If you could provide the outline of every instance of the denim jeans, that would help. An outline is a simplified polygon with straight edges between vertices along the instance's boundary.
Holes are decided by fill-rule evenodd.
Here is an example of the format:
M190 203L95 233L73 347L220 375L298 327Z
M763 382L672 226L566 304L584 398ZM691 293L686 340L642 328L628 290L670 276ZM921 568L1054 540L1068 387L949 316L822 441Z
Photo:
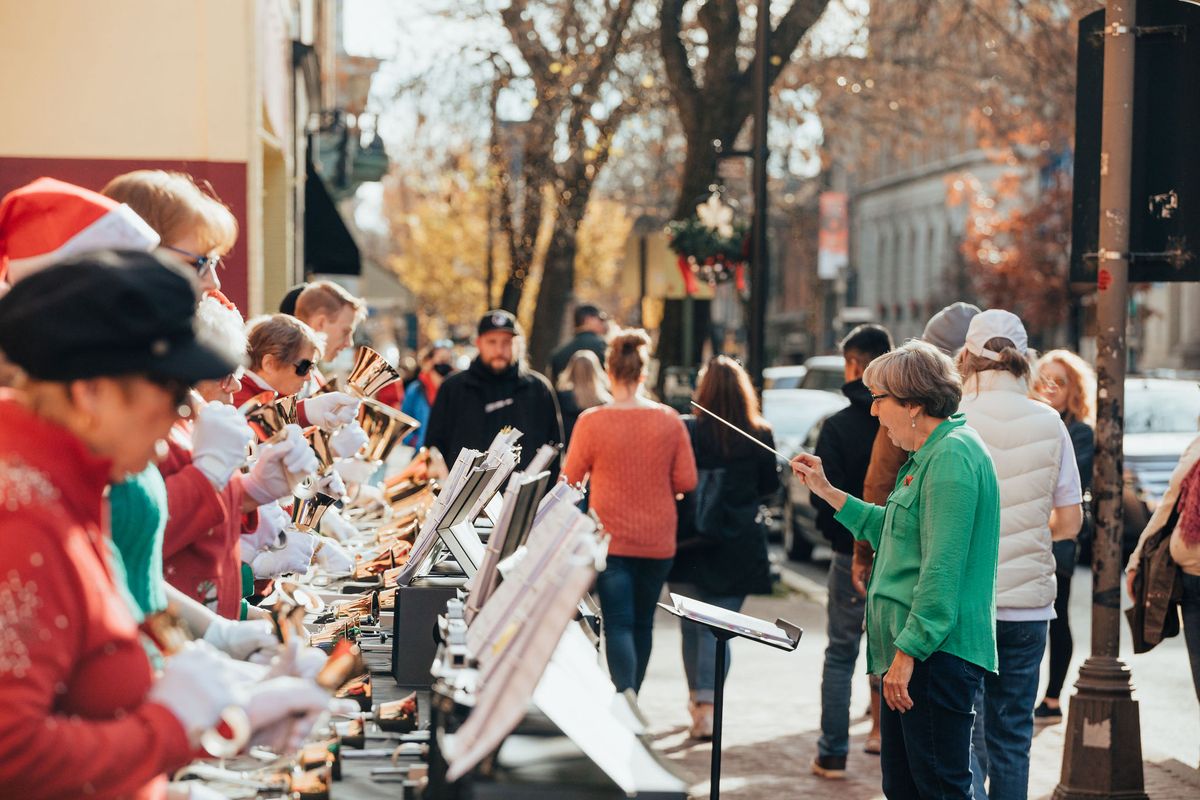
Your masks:
M606 569L598 575L596 584L602 615L606 656L611 678L619 693L631 688L636 692L640 690L651 654L653 621L657 602L673 559L653 559L617 556L608 556Z
M1048 623L1044 621L997 621L998 675L986 674L984 684L982 715L977 716L975 725L983 727L983 736L974 735L975 757L972 764L977 786L981 785L983 774L988 777L987 798L991 800L1023 800L1027 799L1029 776L1029 758L1033 729L1033 712L1037 699L1041 663L1046 647ZM985 745L980 748L980 737Z
M688 687L697 703L714 703L716 682L716 638L706 626L684 620L681 624L682 646L682 655ZM740 612L746 596L725 596L709 594L693 584L672 584L670 588L672 592L735 612ZM731 648L726 647L725 673L727 677L731 661Z
M881 751L882 787L887 800L928 800L932 798L972 798L970 743L973 718L973 700L985 672L981 667L944 652L936 652L924 661L916 661L908 690L914 706L904 714L891 710L881 699Z
M1197 697L1200 701L1200 576L1182 574L1183 587L1182 610L1184 635L1190 662L1190 668Z
M828 573L827 638L821 685L821 734L818 740L818 753L822 756L844 756L848 754L851 692L853 674L859 653L863 629L865 601L854 589L851 580L852 555L834 553Z

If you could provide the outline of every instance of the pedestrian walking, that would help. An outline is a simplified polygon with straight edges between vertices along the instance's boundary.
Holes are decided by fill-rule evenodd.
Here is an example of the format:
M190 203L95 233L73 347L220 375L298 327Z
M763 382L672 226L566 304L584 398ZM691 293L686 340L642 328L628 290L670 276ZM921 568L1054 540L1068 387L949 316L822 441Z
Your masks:
M852 568L855 541L853 535L835 519L833 507L813 493L812 504L817 513L817 526L829 541L833 552L828 573L827 644L824 656L821 690L821 735L818 741L818 754L810 766L815 775L826 778L845 777L849 742L851 686L862 637L866 593L860 594L853 585ZM814 452L821 459L828 481L861 499L875 441L880 430L879 420L871 413L873 402L862 376L867 366L875 359L892 349L891 337L886 329L877 325L859 325L841 342L845 383L841 390L851 404L830 416L822 425ZM868 740L868 752L879 750L878 717L876 713Z
M973 698L985 675L996 671L994 612L1000 519L999 492L993 463L982 440L957 411L962 396L961 381L950 359L930 344L912 340L869 364L862 378L872 394L873 412L894 443L911 453L885 506L869 504L830 484L818 455L800 454L791 462L796 475L836 510L835 518L857 538L868 539L877 552L867 598L868 671L883 676L881 719L883 791L888 798L972 797L970 758Z
M1067 350L1054 350L1044 354L1036 364L1036 391L1060 416L1067 428L1080 478L1083 501L1083 522L1078 539L1090 538L1091 532L1089 506L1094 453L1094 435L1096 379L1092 368L1079 356ZM1052 724L1062 720L1060 697L1073 653L1073 641L1069 619L1069 606L1071 583L1078 557L1078 548L1076 539L1062 539L1052 542L1057 590L1054 603L1055 618L1049 623L1049 678L1044 698L1034 711L1035 723Z
M576 307L573 315L575 332L573 337L553 352L550 361L551 368L550 377L553 384L557 385L559 376L565 371L572 356L582 350L590 351L595 355L603 368L607 349L605 338L608 332L609 316L593 304L581 304Z
M556 386L558 403L562 414L564 433L564 444L568 447L574 426L580 414L589 408L599 406L612 401L612 397L609 391L609 382L601 362L591 350L581 349L572 355L565 369L559 376Z
M1175 612L1171 606L1177 597L1182 617L1182 626L1197 700L1200 701L1200 436L1189 444L1172 473L1164 496L1141 535L1126 567L1127 590L1136 603L1145 601L1145 620L1156 621L1158 628L1153 632L1159 639L1168 633ZM1155 564L1147 562L1146 552L1152 542L1160 536L1167 537L1166 549L1170 561L1153 576ZM1135 590L1141 572L1148 573L1141 579L1154 581L1155 592L1146 591L1141 598ZM1171 578L1177 570L1178 595L1173 590ZM1148 631L1136 631L1136 635L1144 635Z
M686 427L674 410L647 398L643 391L649 360L650 337L644 330L627 330L612 338L605 365L612 385L613 403L586 410L578 419L562 473L571 484L588 480L590 506L611 536L606 569L597 577L596 588L602 612L606 660L617 692L640 689L651 654L653 620L657 602L675 554L677 517L674 495L693 490L697 481L696 466Z
M759 510L763 501L777 493L781 485L775 456L706 415L685 418L699 475L706 476L683 511L692 511L690 520L680 520L679 530L691 534L677 543L679 547L669 578L672 591L737 613L749 594L767 594L772 591L766 529ZM735 361L727 356L716 356L700 373L695 402L774 448L772 428L762 416L749 374ZM683 661L689 690L690 736L703 740L712 738L716 675L715 638L708 627L686 621L681 623ZM716 509L716 513L696 515L696 508ZM732 659L726 650L726 675Z
M452 343L448 340L438 340L429 345L421 355L419 362L420 368L417 376L405 390L400 410L418 421L421 425L404 439L405 445L418 449L424 446L427 425L430 413L438 392L444 380L455 372L452 363Z
M504 310L492 310L483 315L478 324L475 343L479 353L466 370L447 377L440 387L430 413L425 436L425 446L439 450L448 465L452 465L464 447L485 451L500 429L510 426L522 432L520 467L524 468L543 444L560 445L563 440L561 418L554 393L546 378L530 370L525 363L522 352L524 337L515 317Z
M996 637L999 663L998 674L989 674L984 680L983 716L975 721L983 727L983 747L975 746L977 776L987 776L987 796L993 800L1024 800L1028 791L1029 756L1041 663L1046 649L1048 624L1053 617L1057 588L1052 541L1074 539L1082 521L1080 479L1069 434L1061 418L1052 408L1030 397L1031 366L1026 332L1019 318L1007 311L992 308L972 318L964 347L956 360L963 383L962 412L988 448L1000 482L1000 554L996 588Z

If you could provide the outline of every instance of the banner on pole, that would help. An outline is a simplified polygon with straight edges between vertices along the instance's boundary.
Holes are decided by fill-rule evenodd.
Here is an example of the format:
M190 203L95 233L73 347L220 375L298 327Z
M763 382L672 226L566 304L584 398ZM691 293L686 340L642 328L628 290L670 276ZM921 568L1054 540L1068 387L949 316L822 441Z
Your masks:
M819 219L820 225L818 247L818 278L825 280L835 280L841 271L848 267L849 238L848 233L848 196L845 192L826 191L819 196Z

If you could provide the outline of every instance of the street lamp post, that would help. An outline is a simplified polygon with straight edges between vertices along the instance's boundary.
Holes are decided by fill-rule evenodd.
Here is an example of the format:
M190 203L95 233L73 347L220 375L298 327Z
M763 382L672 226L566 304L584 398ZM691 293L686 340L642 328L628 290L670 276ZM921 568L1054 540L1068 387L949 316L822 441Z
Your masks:
M1097 329L1097 438L1093 492L1097 504L1094 552L1091 655L1082 666L1069 709L1061 779L1054 793L1055 800L1081 800L1100 797L1139 800L1145 799L1138 704L1133 699L1129 669L1119 659L1122 552L1123 429L1129 251L1136 21L1137 0L1110 0L1105 10L1099 242Z
M750 306L748 338L748 370L755 385L761 390L763 369L765 365L765 338L769 266L767 239L768 213L767 184L767 163L768 157L767 134L769 112L770 6L769 0L759 0L757 16L755 72L753 77L755 98L753 141L753 185L754 203L752 224Z

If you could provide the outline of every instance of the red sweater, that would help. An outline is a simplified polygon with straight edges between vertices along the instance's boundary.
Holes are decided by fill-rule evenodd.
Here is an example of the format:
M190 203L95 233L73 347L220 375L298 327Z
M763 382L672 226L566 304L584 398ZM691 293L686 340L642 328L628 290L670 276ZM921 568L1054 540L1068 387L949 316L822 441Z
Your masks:
M170 584L225 618L238 620L241 600L241 575L240 534L257 527L257 512L242 514L243 491L240 474L235 473L223 491L217 492L205 476L192 465L192 445L188 423L178 423L168 439L169 454L159 466L166 485L168 501L168 518L164 533L163 552L164 576Z
M675 554L676 524L675 494L692 490L697 484L697 472L691 445L685 426L675 411L664 405L650 407L622 407L601 406L584 411L576 421L562 473L571 483L578 483L589 475L589 505L612 537L609 549L611 555L663 559Z
M108 562L109 535L103 493L109 478L110 463L96 458L70 432L35 416L6 393L0 394L0 628L0 795L27 800L50 798L159 798L165 794L165 774L190 762L191 754L183 727L165 707L144 700L152 682L151 668L130 612L115 586Z

